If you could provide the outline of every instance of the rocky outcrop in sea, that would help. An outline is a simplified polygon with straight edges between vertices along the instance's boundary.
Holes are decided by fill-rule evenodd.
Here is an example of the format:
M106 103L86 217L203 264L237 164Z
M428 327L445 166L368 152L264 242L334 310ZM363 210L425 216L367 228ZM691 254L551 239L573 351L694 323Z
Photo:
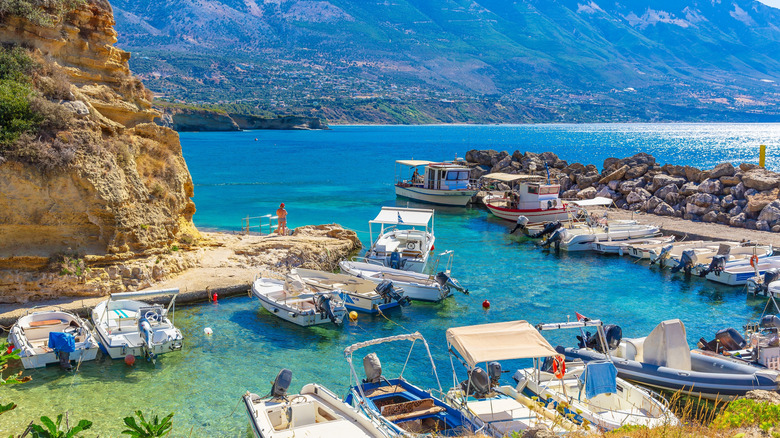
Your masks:
M232 131L261 129L278 130L312 130L329 129L326 123L316 117L294 116L287 116L272 118L196 108L186 108L163 106L155 106L162 113L154 121L158 124L182 132Z
M722 163L711 169L702 170L692 166L661 164L651 155L644 153L625 158L608 158L602 163L601 170L594 164L569 163L548 151L540 154L489 150L469 150L464 159L472 165L472 178L495 172L546 175L545 164L552 176L560 182L562 199L590 199L598 196L612 199L618 208L664 216L672 216L694 221L725 224L730 226L765 231L780 232L780 174L749 163L743 163L737 166L730 163Z

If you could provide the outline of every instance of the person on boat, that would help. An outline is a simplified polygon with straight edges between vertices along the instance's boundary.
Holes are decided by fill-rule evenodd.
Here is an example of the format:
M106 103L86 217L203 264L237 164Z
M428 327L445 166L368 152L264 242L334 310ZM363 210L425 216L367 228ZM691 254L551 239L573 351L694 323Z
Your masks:
M421 183L422 178L417 168L415 168L413 174L412 178L412 182L413 184L417 183Z
M287 212L285 208L285 204L281 203L279 208L275 211L278 218L278 222L277 233L281 235L287 235L287 229L286 225L287 221Z

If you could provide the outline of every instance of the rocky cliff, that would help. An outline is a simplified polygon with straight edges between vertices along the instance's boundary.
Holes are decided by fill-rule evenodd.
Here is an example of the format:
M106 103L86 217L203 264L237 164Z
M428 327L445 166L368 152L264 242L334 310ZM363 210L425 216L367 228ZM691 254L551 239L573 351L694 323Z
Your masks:
M33 91L30 96L32 107L47 108L57 122L29 130L17 139L0 144L0 302L16 302L62 295L97 295L138 286L132 282L136 265L148 265L149 271L157 270L161 275L186 268L186 257L168 257L174 250L194 243L199 235L192 222L194 212L193 185L176 132L152 122L159 114L151 108L150 94L128 68L129 53L112 46L117 41L111 5L105 0L74 1L75 9L50 16L46 23L11 14L0 15L0 40L5 50L22 46L26 52L18 57L30 60ZM51 2L33 2L45 15Z
M299 130L328 129L328 126L317 117L287 116L272 118L195 108L185 108L162 106L158 108L162 114L154 120L161 126L168 127L180 132L230 131L264 129L279 130Z

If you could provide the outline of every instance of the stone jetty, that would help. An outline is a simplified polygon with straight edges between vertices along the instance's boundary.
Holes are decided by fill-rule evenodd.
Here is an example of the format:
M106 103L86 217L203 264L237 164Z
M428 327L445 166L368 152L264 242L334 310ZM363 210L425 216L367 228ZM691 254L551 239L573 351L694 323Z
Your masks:
M706 170L690 166L659 164L652 155L641 153L625 158L606 158L600 169L594 164L569 163L551 152L537 153L516 151L512 153L489 150L469 150L465 158L472 168L472 178L495 172L546 175L545 165L552 176L560 182L562 199L591 199L598 196L612 199L617 207L626 210L680 218L700 222L716 223L754 230L780 232L780 175L750 163L743 163L737 166L727 162Z

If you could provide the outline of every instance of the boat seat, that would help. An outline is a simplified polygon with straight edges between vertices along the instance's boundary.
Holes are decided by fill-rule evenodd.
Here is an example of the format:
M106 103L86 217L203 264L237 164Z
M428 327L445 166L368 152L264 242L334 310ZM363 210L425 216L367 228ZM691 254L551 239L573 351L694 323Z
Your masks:
M68 322L67 320L59 319L50 319L52 320L34 321L30 322L29 325L31 327L40 327L56 325L61 324L67 324Z
M422 257L422 253L421 251L411 250L406 250L402 252L402 257L411 258L420 258Z
M392 385L390 386L384 386L376 388L371 390L365 391L365 395L367 398L371 398L383 395L393 394L406 391L402 386L398 385Z
M418 417L430 415L445 411L444 407L435 405L433 399L429 398L427 399L415 400L382 406L381 413L387 420L393 422Z
M292 421L292 427L298 427L306 425L311 425L316 423L316 415L314 403L308 402L309 403L294 404L290 406Z
M625 348L623 356L625 359L630 360L641 362L643 361L643 344L646 338L645 336L640 338L624 338L624 348Z

